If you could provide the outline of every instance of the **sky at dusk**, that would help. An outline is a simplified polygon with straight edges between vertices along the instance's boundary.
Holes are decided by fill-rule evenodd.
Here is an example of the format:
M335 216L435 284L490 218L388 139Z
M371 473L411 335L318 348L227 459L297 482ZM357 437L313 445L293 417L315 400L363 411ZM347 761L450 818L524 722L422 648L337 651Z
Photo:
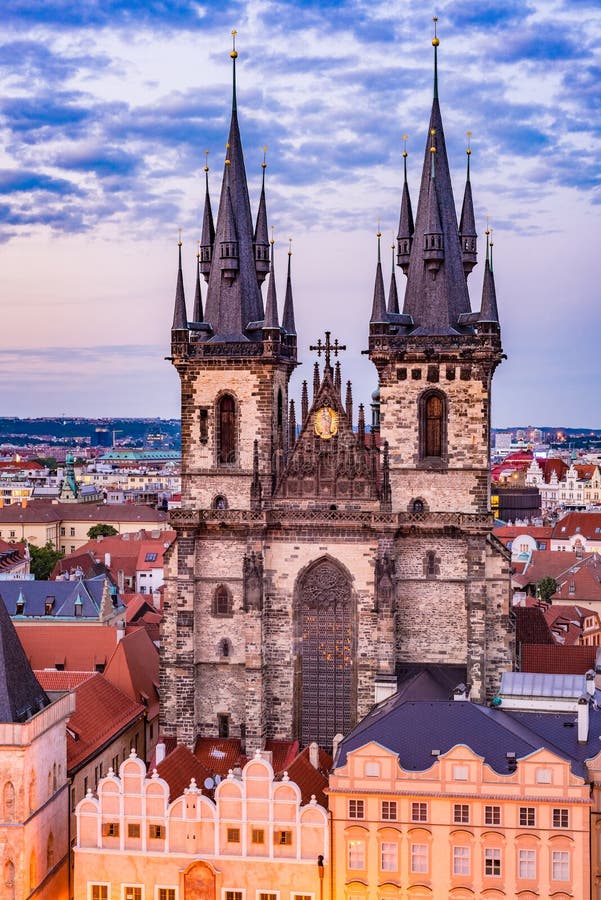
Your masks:
M293 377L293 395L299 395L301 378L311 378L309 346L327 329L347 345L342 376L353 379L356 400L367 402L377 377L365 355L376 259L376 232L381 219L386 279L390 280L390 245L398 224L402 181L402 134L407 134L409 185L415 207L432 96L432 14L439 15L439 92L457 208L461 203L465 179L467 130L472 132L471 170L481 261L468 280L473 309L480 305L487 214L494 229L495 276L506 360L496 374L493 393L493 425L528 424L601 427L601 321L599 289L601 84L599 0L445 0L432 9L407 0L197 2L193 0L2 0L0 27L0 379L0 415L178 416L180 383L168 357L176 273L178 227L182 232L187 300L191 311L204 190L205 152L208 148L213 209L218 202L231 99L231 28L238 29L238 110L253 210L258 200L264 144L267 148L268 221L274 226L278 298L283 305L288 238L293 237L293 281L301 365ZM397 268L401 304L405 279Z

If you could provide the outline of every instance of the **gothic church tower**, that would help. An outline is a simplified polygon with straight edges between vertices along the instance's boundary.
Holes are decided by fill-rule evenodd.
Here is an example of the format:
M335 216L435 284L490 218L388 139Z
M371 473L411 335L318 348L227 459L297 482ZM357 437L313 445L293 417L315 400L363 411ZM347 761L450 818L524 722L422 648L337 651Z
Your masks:
M328 747L337 733L344 733L408 672L427 665L451 666L470 686L474 700L494 696L502 670L511 667L509 554L493 537L488 488L491 378L502 357L491 253L488 241L481 309L472 313L466 280L476 263L476 234L469 173L458 227L438 99L435 37L435 88L415 221L405 171L396 259L408 278L401 313L394 273L387 302L379 257L369 329L369 354L379 375L372 430L367 432L363 407L354 408L352 386L343 387L340 354L347 349L327 333L309 348L317 353L311 394L305 380L299 410L288 398L288 381L298 361L289 254L286 295L280 319L275 286L273 249L268 240L265 176L253 228L236 107L236 50L232 51L234 82L232 110L218 213L214 223L207 184L192 322L187 316L180 249L172 333L172 360L182 383L182 505L169 514L178 537L167 572L161 652L161 733L193 747L197 737L232 737L249 753L273 740L294 738ZM208 282L203 312L201 276ZM264 304L260 285L269 276Z

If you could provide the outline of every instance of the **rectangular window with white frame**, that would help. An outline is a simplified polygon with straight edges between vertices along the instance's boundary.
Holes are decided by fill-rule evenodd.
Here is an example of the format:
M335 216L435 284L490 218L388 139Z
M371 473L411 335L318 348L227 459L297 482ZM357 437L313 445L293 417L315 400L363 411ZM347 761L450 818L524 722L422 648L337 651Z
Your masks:
M88 883L88 900L109 900L110 896L110 890L111 886L110 883Z
M365 842L362 840L350 840L348 843L348 869L364 869L366 861L365 856Z
M348 814L349 818L358 819L364 819L364 801L361 799L357 799L353 798L348 800Z
M155 900L178 900L178 891L177 887L171 886L155 886Z
M122 885L122 900L145 900L144 895L144 885Z
M501 850L498 848L486 848L484 852L484 874L488 877L501 877Z
M520 827L536 827L536 809L533 807L519 807L519 823Z
M569 828L569 808L554 808L552 814L553 828L558 828L565 829Z
M496 805L486 805L484 809L484 821L485 825L501 825L501 807Z
M257 900L279 900L280 894L279 890L275 892L271 891L262 891L258 890L257 893Z
M380 854L380 867L382 871L398 871L398 843L385 841L381 843Z
M427 822L428 818L428 806L427 802L411 802L411 822Z
M453 849L453 875L469 876L470 872L470 847L464 846L455 846Z
M468 804L453 804L453 822L456 824L469 824L470 818L470 810Z
M245 890L223 889L222 896L224 900L245 900Z
M536 849L520 849L518 856L518 875L520 879L536 879Z
M397 801L382 800L381 803L381 816L382 820L389 821L397 821Z
M413 843L411 846L410 860L411 858L411 872L416 873L424 873L428 872L428 845Z
M570 874L569 851L552 851L552 879L555 881L570 881Z

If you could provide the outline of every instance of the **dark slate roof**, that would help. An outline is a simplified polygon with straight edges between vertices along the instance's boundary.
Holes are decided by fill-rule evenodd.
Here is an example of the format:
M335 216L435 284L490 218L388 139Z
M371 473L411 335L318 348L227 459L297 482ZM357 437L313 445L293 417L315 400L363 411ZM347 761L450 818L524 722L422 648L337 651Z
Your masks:
M181 250L181 240L178 245L178 270L176 288L172 329L182 330L187 328L187 318L183 280Z
M374 296L372 308L370 323L384 323L388 321L386 306L386 301L382 270L380 251L380 236L378 233L378 255L374 288Z
M287 281L285 299L283 312L282 323L284 329L286 333L296 335L296 331L291 277L291 257L292 253L289 249L288 256Z
M263 321L264 315L262 298L256 274L253 241L254 236L244 159L237 115L235 88L235 58L234 62L234 89L227 155L229 163L225 165L216 227L213 260L209 277L205 309L205 319L212 327L215 341L244 339L244 333L249 323ZM232 280L222 278L219 256L221 243L227 239L227 230L231 225L230 216L233 217L238 245L238 271Z
M336 768L345 764L348 753L370 742L375 742L397 754L400 766L407 771L425 771L433 766L432 750L445 754L457 745L465 745L478 755L499 774L509 774L506 753L515 753L518 760L544 747L571 762L574 774L583 777L585 773L584 761L596 755L600 750L601 712L591 709L588 742L581 744L577 743L576 714L546 714L509 712L476 704L468 701L407 701L396 695L377 706L340 744L335 761Z
M4 603L0 596L0 723L24 722L51 702L35 677Z
M463 262L439 100L434 96L428 130L416 217L414 238L411 250L403 312L412 316L418 334L454 334L460 315L471 312L470 303ZM428 218L432 211L436 204L443 236L444 257L434 280L424 261L424 235L428 229ZM432 156L434 156L435 178L431 178ZM430 151L433 140L436 151L433 155ZM431 184L436 196L429 197Z
M516 644L546 644L557 645L548 623L545 618L544 611L541 607L523 607L515 606L513 609L516 625Z
M8 580L0 582L0 596L3 600L10 615L20 620L26 620L33 617L40 617L48 620L57 619L74 618L76 605L81 607L81 614L76 615L78 619L98 619L100 615L104 587L107 580L107 575L101 575L91 579L68 581L36 581ZM50 597L55 598L51 615L45 615L46 600ZM22 615L16 615L17 603L21 598L24 602L24 611ZM120 602L117 608L123 608ZM118 594L114 597L118 600Z

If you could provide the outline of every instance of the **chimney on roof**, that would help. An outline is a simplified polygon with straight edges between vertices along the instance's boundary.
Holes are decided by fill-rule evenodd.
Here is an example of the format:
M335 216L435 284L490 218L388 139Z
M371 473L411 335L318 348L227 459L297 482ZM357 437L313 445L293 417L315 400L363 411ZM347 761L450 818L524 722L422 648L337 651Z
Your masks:
M111 554L107 551L104 555L104 564L107 569L110 569L111 563Z
M123 570L119 570L117 575L118 587L119 592L121 595L124 591L125 581L124 574Z
M319 747L316 742L312 742L309 746L309 760L314 769L319 769Z
M578 699L577 716L577 737L579 743L586 743L588 739L589 719L589 695L583 695Z
M592 697L595 693L595 672L591 669L585 673L587 695Z
M118 621L116 626L117 632L117 642L122 641L125 635L125 622L122 620Z
M467 701L469 697L471 686L467 685L464 683L460 683L454 688L453 693L453 700L458 701Z
M343 739L343 734L339 733L334 736L332 746L332 756L335 761L337 753L338 748L340 744Z

